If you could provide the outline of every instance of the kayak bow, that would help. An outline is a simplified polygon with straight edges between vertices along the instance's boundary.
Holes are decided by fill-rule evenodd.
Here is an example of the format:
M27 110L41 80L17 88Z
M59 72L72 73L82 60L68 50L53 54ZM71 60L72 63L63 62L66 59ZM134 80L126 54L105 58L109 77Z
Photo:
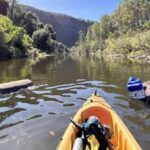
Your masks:
M141 150L141 148L125 125L117 114L105 100L101 97L96 95L92 95L83 105L76 114L73 120L78 123L81 124L83 124L87 118L88 118L91 116L95 116L99 119L101 120L102 124L108 125L109 126L112 133L112 135L110 141L112 143L113 147L114 150ZM57 150L72 150L74 143L78 133L78 129L71 123L70 123L64 135L63 136L61 141L57 148Z

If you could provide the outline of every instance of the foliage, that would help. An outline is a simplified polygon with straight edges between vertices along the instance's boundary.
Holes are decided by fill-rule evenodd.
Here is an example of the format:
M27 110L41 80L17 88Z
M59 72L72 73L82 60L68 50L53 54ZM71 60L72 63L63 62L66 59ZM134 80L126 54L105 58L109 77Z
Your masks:
M3 31L0 29L0 58L1 60L3 56L7 58L10 58L11 56L8 48L6 44L6 41L5 40Z
M49 37L49 33L45 30L44 29L40 29L36 31L35 31L32 36L33 41L35 46L38 48L46 51L48 48L48 46L47 41Z
M53 29L52 25L48 24L45 24L44 28L46 32L47 31L49 33L49 37L54 40L56 40L56 34Z
M49 51L52 52L57 53L55 54L64 53L68 52L68 47L60 42L58 42L55 40L50 39L47 41L50 48Z
M94 24L88 29L87 34L80 36L80 38L76 45L77 49L77 52L81 53L96 53L96 51L100 51L103 53L114 53L118 54L118 53L122 54L127 55L136 51L144 51L145 53L149 53L150 47L150 15L150 1L148 0L125 0L121 1L118 7L113 13L112 15L106 15L101 18L100 22Z
M27 35L25 30L24 29L20 27L14 26L12 22L9 18L4 16L0 16L0 28L4 38L3 41L4 47L8 47L10 53L11 51L13 57L14 56L18 56L27 55L25 54L29 51L26 49L30 49L32 44L32 42L31 38ZM19 54L20 55L15 55L17 54L12 52L14 51L12 50L14 50L18 49L17 50L19 49L20 53L16 53Z
M7 52L10 56L19 57L26 56L32 54L34 54L34 49L38 47L39 51L45 52L49 54L53 52L55 53L64 52L68 51L68 47L59 42L56 41L56 34L53 29L52 25L48 24L45 24L45 25L41 22L36 14L21 7L17 4L16 0L8 0L9 8L8 15L11 19L7 18L9 17L0 16L0 56L4 56ZM5 0L0 0L0 3Z
M27 32L31 37L33 33L33 32L39 29L42 25L42 24L39 20L39 19L36 14L35 14L31 12L26 12L24 15L23 19L21 20L22 22L21 21L21 26L24 27Z
M43 23L41 23L37 15L36 14L31 12L32 11L24 12L26 11L17 5L17 7L15 9L15 13L13 18L13 22L16 26L20 26L23 27L30 36L31 37L34 31L35 31L44 27Z
M19 5L20 9L26 12L31 11L32 13L36 13L40 20L43 24L47 24L47 23L52 25L54 30L57 34L57 41L61 42L65 44L70 47L74 45L75 45L75 43L78 39L79 35L79 31L83 31L86 32L88 27L92 25L93 23L92 21L77 19L67 15L59 14L55 13L47 12L33 8L33 7L23 5Z
M11 19L7 18L9 17L0 16L0 24L1 34L4 35L0 42L1 43L1 50L4 53L1 53L2 55L7 51L12 56L19 57L26 56L35 52L33 52L34 47L35 47L41 50L39 51L45 52L49 54L53 52L57 53L66 51L69 49L64 45L56 41L56 34L53 29L53 28L50 24L46 24L45 27L39 20L39 19L36 14L34 14L30 12L23 12L22 10L18 9L19 10L15 10L16 13L16 11L21 14L18 14L14 15L13 22ZM14 23L17 25L12 25L14 20ZM22 27L17 27L20 26Z
M19 26L23 26L23 20L26 12L24 11L26 10L24 10L17 5L15 8L14 12L13 21L14 25Z
M56 34L55 34L51 25L47 24L46 24L43 29L40 29L34 32L32 36L33 42L35 47L38 48L47 53L58 52L62 52L67 50L67 47L65 46L61 43L56 41L55 38Z
M52 25L48 24L48 23L44 25L45 24L41 23L37 15L36 14L31 12L32 11L26 12L25 11L22 7L18 6L15 14L14 19L13 19L15 24L21 26L26 29L27 32L33 40L33 46L39 49L43 52L49 53L56 52L61 52L64 47L64 50L68 49L62 44L56 41L56 32L54 32Z

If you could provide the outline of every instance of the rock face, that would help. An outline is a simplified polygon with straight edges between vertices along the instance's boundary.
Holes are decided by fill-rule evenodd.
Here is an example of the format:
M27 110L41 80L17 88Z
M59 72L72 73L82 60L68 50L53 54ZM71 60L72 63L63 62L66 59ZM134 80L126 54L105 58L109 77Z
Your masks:
M33 85L32 81L28 79L23 79L25 80L11 81L13 82L4 83L0 84L0 94L11 93L9 92L14 92L22 88L26 88Z

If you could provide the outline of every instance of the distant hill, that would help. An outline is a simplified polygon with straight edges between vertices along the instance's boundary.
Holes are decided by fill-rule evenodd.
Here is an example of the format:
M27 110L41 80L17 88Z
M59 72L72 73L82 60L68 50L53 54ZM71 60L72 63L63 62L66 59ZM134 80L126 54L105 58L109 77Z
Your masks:
M78 39L79 33L79 31L87 31L88 27L92 25L94 23L90 21L80 20L82 19L77 19L73 17L67 15L55 13L48 12L44 11L28 6L24 5L20 5L24 10L28 11L32 11L32 12L37 14L41 22L45 23L43 24L49 23L53 26L54 30L55 31L57 36L57 40L69 46L73 46Z

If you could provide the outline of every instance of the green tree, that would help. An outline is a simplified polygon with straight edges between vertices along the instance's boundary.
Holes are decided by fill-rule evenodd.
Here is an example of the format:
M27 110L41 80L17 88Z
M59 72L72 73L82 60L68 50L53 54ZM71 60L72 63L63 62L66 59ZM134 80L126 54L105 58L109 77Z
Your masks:
M100 21L100 31L99 35L100 33L100 38L104 40L105 39L107 39L114 31L115 33L116 28L115 23L113 21L112 17L107 15L104 15Z
M93 53L99 50L106 52L114 52L124 54L130 53L135 51L142 50L147 51L146 48L149 49L149 45L147 41L148 41L149 35L148 37L150 26L150 0L121 0L119 5L117 9L114 11L112 15L104 15L99 22L94 23L88 30L86 35L79 39L77 46L79 53L85 51L85 53ZM142 34L137 34L137 32L139 33L140 32ZM136 37L137 35L141 37ZM146 45L148 46L143 46Z
M14 26L12 20L11 21L8 17L2 16L0 16L0 29L3 34L3 38L2 42L3 40L6 46L7 44L7 46L9 50L12 54L12 56L18 56L25 55L27 54L29 49L30 49L32 45L32 41L30 37L27 35L25 30L24 29L20 27ZM4 49L6 48L2 49L2 50L6 50Z
M64 45L62 43L58 42L54 39L56 39L55 35L56 36L55 32L53 30L52 26L50 24L46 24L43 29L40 29L34 32L32 36L33 42L35 47L42 50L43 51L49 54L50 53L55 52L55 53L67 51L68 48Z
M0 29L0 59L9 58L11 57L11 55L9 51L9 49L5 40L4 36L4 32Z
M25 10L21 7L19 6L21 5L17 5L14 10L13 21L14 25L18 26L22 26L23 28L23 22L25 14Z
M53 29L52 25L48 24L45 24L44 29L49 32L49 35L51 39L56 40L56 34Z
M117 9L114 13L114 17L115 21L116 22L121 33L125 33L129 30L133 30L131 31L138 29L142 29L143 24L148 21L149 21L150 17L150 4L149 0L124 0Z
M49 47L47 42L49 38L49 32L44 29L40 29L36 31L35 31L32 36L33 42L36 48L38 48L44 51L48 52Z
M39 19L36 14L35 14L31 12L26 12L28 13L25 13L24 17L21 22L21 26L24 27L27 32L31 37L33 33L33 32L37 30L42 27L44 26L42 24L39 20Z

